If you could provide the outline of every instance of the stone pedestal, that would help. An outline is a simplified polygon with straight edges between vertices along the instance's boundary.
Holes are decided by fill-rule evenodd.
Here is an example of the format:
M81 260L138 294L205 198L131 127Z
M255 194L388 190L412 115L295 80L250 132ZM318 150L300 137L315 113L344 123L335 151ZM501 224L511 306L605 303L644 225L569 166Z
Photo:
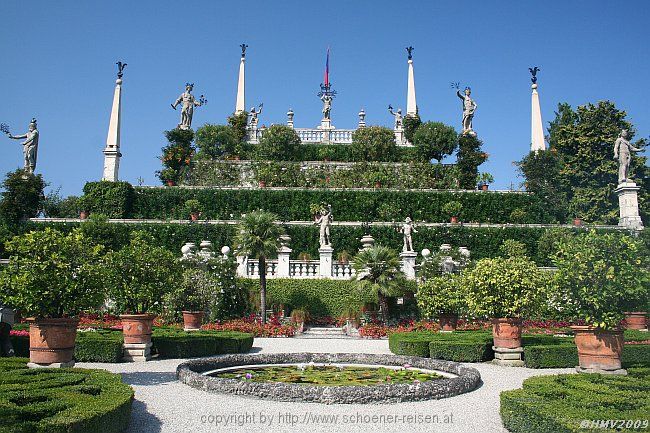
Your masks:
M414 280L416 275L415 274L415 270L417 253L413 251L402 251L400 255L402 265L402 271L405 275L407 279Z
M628 181L619 184L615 191L619 199L619 221L618 225L620 226L638 230L643 229L643 224L639 214L638 199L637 194L640 189L634 182Z
M151 351L152 343L140 344L128 344L124 343L123 346L123 360L126 362L143 362L147 361L151 359Z
M332 278L332 262L333 248L330 246L327 246L319 248L320 274L320 277L325 278Z
M396 128L398 129L394 129L395 139L397 145L403 145L407 142L406 141L403 128Z
M522 367L524 366L523 355L523 347L513 348L502 348L493 346L494 353L495 357L493 362L498 365L509 366Z
M290 254L293 250L289 247L283 246L278 251L278 265L276 269L276 276L280 278L286 278L290 277Z
M30 368L70 368L74 367L75 363L75 361L73 360L68 362L62 363L40 364L35 363L31 362L27 363L27 367Z

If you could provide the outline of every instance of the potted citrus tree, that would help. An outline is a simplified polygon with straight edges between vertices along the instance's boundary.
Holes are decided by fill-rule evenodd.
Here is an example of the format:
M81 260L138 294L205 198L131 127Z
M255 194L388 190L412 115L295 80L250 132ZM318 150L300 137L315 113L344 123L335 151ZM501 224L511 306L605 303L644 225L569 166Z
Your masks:
M220 289L216 280L211 273L211 262L217 259L205 259L200 256L194 255L182 259L183 268L182 282L171 290L167 296L166 301L166 307L171 309L175 312L181 312L182 314L185 331L191 331L200 330L205 312L209 308L213 294L216 295Z
M450 222L454 224L458 223L463 207L461 203L457 201L451 201L442 206L442 211L450 218Z
M154 319L162 309L162 300L169 291L181 283L182 270L179 262L170 251L162 247L153 246L154 239L146 233L141 231L136 231L131 234L130 244L117 251L109 252L105 257L104 261L107 272L106 284L108 293L122 322L125 344L150 344Z
M466 292L468 308L473 314L479 317L486 317L492 319L492 325L494 346L498 348L512 349L521 347L522 318L537 306L539 295L545 287L545 281L536 264L526 257L496 257L498 258L482 259L476 262L475 266L465 271L460 282Z
M200 202L196 199L190 199L185 202L185 213L190 216L191 221L197 221L201 214L203 210Z
M450 332L456 330L458 318L466 309L465 297L459 279L459 274L443 274L445 275L436 276L429 278L421 284L418 285L417 296L416 296L419 309L423 317L430 319L438 318L442 331Z
M494 177L489 173L485 172L477 175L477 186L483 191L487 191L489 188L489 184L493 183L494 181Z
M103 282L103 269L99 264L103 247L95 245L88 241L78 229L66 234L48 228L43 231L33 231L6 241L6 249L10 256L9 264L0 275L0 284L3 288L0 294L0 303L10 306L20 311L23 316L31 316L28 320L30 324L30 360L33 364L56 366L74 366L73 358L78 321L77 315L86 310L100 307L104 300Z
M579 371L593 372L614 371L621 369L621 354L624 342L623 330L620 325L626 311L634 300L644 299L647 304L649 278L648 255L642 243L634 238L611 233L598 235L594 230L581 235L559 240L554 260L558 268L554 280L557 291L557 296L562 302L564 314L570 319L584 323L584 325L573 327L579 360Z
M294 323L296 327L296 333L300 333L304 332L306 322L309 321L310 316L309 312L305 309L293 309L290 316L292 323Z

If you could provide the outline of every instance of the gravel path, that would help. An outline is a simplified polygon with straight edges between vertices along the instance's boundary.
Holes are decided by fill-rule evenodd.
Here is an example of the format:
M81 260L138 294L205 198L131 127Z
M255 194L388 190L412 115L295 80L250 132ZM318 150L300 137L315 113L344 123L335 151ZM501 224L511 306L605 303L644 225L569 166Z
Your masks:
M469 393L446 399L412 403L362 405L328 405L313 403L286 403L228 395L212 394L191 388L176 381L175 369L182 360L156 360L145 363L123 363L119 364L77 363L78 367L103 369L122 374L123 380L134 387L136 397L128 433L241 432L367 432L433 432L484 433L507 432L502 426L499 414L499 393L504 390L518 388L526 378L537 375L576 372L572 369L546 369L542 370L496 366L488 363L471 365L480 371L483 383L479 389ZM387 340L256 338L252 352L274 353L278 352L389 353Z

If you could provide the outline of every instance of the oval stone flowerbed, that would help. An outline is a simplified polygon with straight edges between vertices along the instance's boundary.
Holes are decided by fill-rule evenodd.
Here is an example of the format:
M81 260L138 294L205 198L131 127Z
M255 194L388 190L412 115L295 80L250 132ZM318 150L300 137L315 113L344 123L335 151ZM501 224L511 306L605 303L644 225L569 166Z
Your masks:
M253 396L271 400L316 402L329 404L338 403L389 403L446 398L474 390L481 382L479 371L454 362L415 357L371 354L347 354L281 353L279 354L238 354L192 360L179 365L177 369L177 376L180 381L193 387L211 392ZM410 380L406 383L392 383L353 385L343 385L332 380L332 385L307 383L259 382L245 376L232 378L220 376L215 370L229 371L253 369L263 366L282 366L296 368L296 365L311 364L326 365L330 364L357 367L391 368L401 370L405 364L409 364L409 368L421 374L427 373L431 375L432 380Z

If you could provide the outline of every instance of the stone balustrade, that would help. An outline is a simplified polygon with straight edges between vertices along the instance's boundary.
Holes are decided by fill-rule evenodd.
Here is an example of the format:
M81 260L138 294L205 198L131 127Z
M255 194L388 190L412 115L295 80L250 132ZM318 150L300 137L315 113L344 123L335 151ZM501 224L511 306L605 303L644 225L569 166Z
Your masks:
M293 128L303 144L352 144L352 136L355 131L354 129L329 129L307 128ZM266 128L249 128L247 130L247 142L251 144L257 144L265 132ZM397 129L396 134L396 142L398 146L412 146L403 137L403 131Z

